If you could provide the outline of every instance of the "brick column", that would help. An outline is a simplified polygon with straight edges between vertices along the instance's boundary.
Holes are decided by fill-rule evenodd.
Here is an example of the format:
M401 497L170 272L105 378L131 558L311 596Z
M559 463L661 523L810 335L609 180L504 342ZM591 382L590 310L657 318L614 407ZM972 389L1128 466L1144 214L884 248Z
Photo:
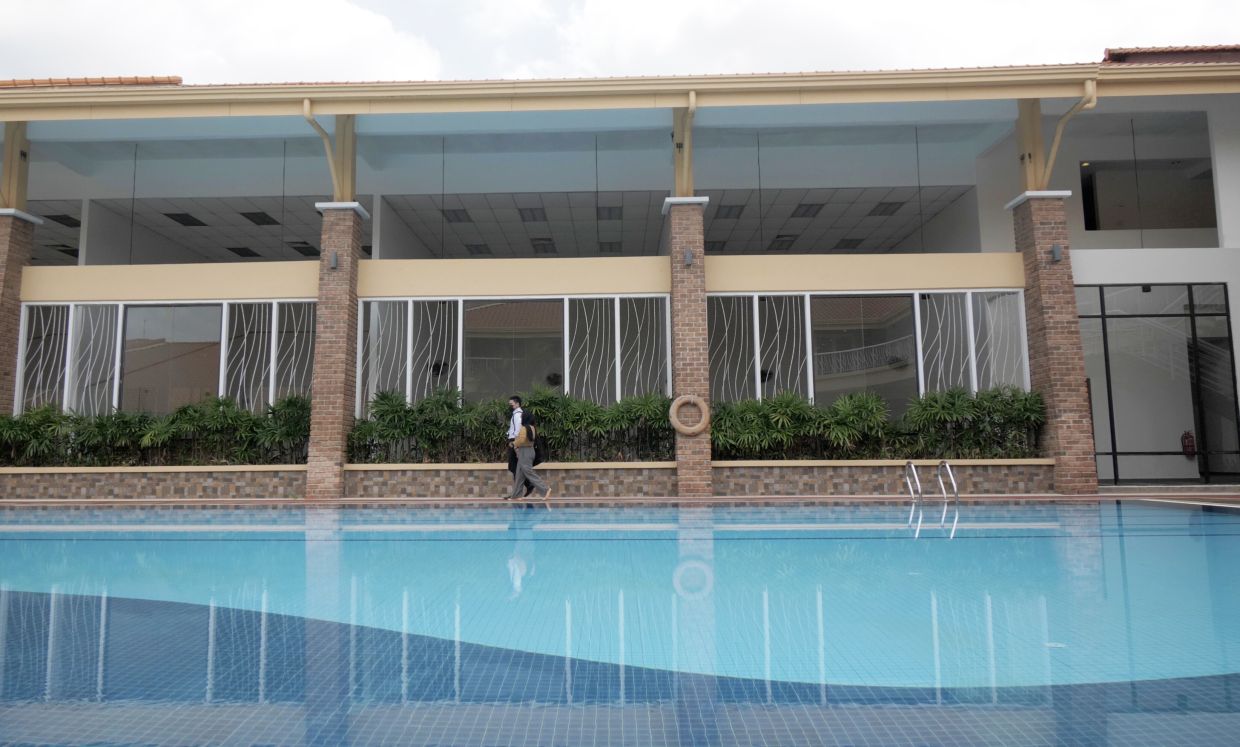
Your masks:
M0 218L0 413L9 414L13 413L19 345L21 280L23 268L30 263L34 225L38 219L18 211L7 211Z
M1048 420L1043 430L1042 443L1045 453L1055 458L1054 489L1063 494L1096 494L1098 486L1091 416L1064 207L1063 196L1032 196L1025 194L1013 206L1016 248L1023 254L1026 287L1025 302L1031 387L1045 398ZM1061 247L1059 261L1055 260L1052 248L1055 244Z
M326 500L344 497L344 465L347 460L347 438L354 421L357 335L357 288L358 264L361 254L363 212L354 203L334 203L334 207L320 206L323 214L312 387L312 407L306 490L307 500Z
M664 207L670 213L671 307L673 396L696 395L710 402L704 250L704 198L679 198L699 200L691 203L677 203L673 197ZM710 429L700 435L688 436L677 433L675 438L678 494L682 497L712 495L711 452ZM681 410L681 421L690 426L700 421L703 414L694 412L695 408L686 407ZM685 265L686 251L691 256L691 264Z

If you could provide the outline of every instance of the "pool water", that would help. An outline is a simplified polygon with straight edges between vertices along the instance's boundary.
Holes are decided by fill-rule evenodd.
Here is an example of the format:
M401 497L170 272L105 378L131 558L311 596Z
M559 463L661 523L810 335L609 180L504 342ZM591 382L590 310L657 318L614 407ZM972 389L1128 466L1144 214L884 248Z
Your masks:
M965 505L954 535L931 520L915 535L900 506L853 507L548 509L540 505L478 510L382 509L0 509L0 744L561 745L594 744L1235 744L1240 728L1240 512L1143 501L1101 504Z

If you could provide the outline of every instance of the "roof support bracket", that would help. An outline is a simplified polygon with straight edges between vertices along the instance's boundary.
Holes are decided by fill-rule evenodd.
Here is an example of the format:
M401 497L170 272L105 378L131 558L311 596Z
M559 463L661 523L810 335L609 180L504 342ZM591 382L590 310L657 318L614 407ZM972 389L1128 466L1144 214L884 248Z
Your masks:
M320 137L323 143L331 177L334 202L349 202L355 199L356 146L355 123L355 115L336 115L335 141L314 117L312 101L307 97L303 102L303 116Z
M7 122L3 124L4 130L3 152L0 156L0 208L22 211L26 209L27 178L29 163L29 143L26 136L27 127L25 122Z
M1068 121L1080 111L1084 109L1094 109L1097 104L1097 83L1095 79L1086 79L1084 83L1084 95L1058 120L1050 149L1047 155L1045 165L1041 170L1040 179L1037 186L1037 190L1047 190L1061 141L1064 129Z

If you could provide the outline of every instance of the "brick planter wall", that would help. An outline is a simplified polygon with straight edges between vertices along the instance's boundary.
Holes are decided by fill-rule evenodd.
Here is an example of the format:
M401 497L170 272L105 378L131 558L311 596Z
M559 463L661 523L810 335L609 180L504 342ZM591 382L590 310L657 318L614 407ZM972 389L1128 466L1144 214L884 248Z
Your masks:
M713 482L716 496L772 495L779 496L904 495L906 491L903 479L903 462L886 464L805 464L783 466L770 462L752 462L715 465ZM1015 463L952 466L961 495L972 494L1043 494L1053 492L1054 465L1047 463ZM939 495L933 464L918 467L925 495Z
M112 501L136 499L233 500L273 498L300 499L305 494L306 474L304 468L268 470L196 470L124 471L110 470L70 471L7 470L0 473L0 502L7 500L91 500Z
M480 465L461 468L454 466L449 468L361 469L353 465L345 473L346 496L350 498L379 498L388 497L497 499L511 490L512 479L504 464ZM653 465L632 468L596 467L585 464L578 466L543 466L539 471L553 491L553 497L667 497L676 495L676 471L674 467Z

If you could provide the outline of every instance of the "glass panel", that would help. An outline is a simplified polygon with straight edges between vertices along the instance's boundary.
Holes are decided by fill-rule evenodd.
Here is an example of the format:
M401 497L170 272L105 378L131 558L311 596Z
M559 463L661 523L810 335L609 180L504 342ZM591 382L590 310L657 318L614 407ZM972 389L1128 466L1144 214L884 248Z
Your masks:
M1098 474L1099 481L1114 481L1114 466L1111 455L1107 454L1105 455L1099 455L1096 459Z
M1227 314L1227 305L1226 284L1200 284L1192 286L1194 314Z
M816 404L827 405L844 394L866 391L877 393L885 399L896 417L903 413L909 400L918 395L912 296L834 296L813 298L811 306Z
M521 300L517 301L470 301L465 303L464 336L465 347L464 376L464 395L472 401L506 398L514 394L525 394L537 388L548 388L558 391L563 387L563 300Z
M1187 285L1138 285L1136 286L1112 286L1103 288L1106 312L1108 316L1115 315L1189 314Z
M229 305L226 381L226 395L234 399L240 407L254 411L264 410L268 404L272 307L271 303L238 303Z
M1076 286L1075 291L1078 310L1078 314L1083 315L1096 315L1101 313L1100 288L1096 286Z
M787 392L807 396L805 336L804 321L804 298L799 296L768 296L758 298L760 333L760 377L764 398Z
M1101 319L1081 319L1081 334L1087 380L1091 402L1095 444L1095 451L1106 452L1112 449L1112 441L1109 418L1108 403L1109 392L1107 387L1105 353Z
M69 408L80 414L93 416L111 412L115 370L116 338L119 307L115 305L78 305L75 309L73 352L73 379L70 389Z
M920 313L922 340L922 356L925 391L942 391L954 388L971 389L967 312L967 295L962 293L950 294L923 294L920 298Z
M978 389L983 390L1006 386L1023 388L1025 384L1026 354L1021 325L1021 313L1022 295L1018 292L998 292L994 293L973 293L975 348Z
M1240 438L1236 416L1236 385L1234 377L1232 344L1226 317L1197 317L1196 322L1197 344L1196 356L1199 411L1203 421L1199 424L1205 436L1204 447L1209 449L1208 467L1210 472L1240 473L1240 456L1233 454L1215 454L1214 452L1240 452ZM1199 435L1199 449L1203 446Z
M1117 449L1122 452L1179 452L1181 433L1194 430L1193 397L1189 368L1190 329L1188 318L1107 319L1107 328ZM1180 458L1167 459L1159 458L1156 462L1161 472L1143 468L1130 473L1124 464L1134 465L1133 460L1121 461L1120 478L1157 477L1171 479L1186 479L1199 477L1196 460Z
M666 304L664 298L620 298L621 365L621 398L655 393L666 393L667 379Z
M736 401L755 398L754 371L753 309L751 297L714 297L707 300L707 313L710 386L711 401Z
M570 380L569 392L575 397L601 404L615 402L615 308L613 299L570 299L569 304L569 328Z
M121 398L121 407L126 410L164 414L218 393L221 320L222 310L219 305L203 306L131 306L126 309Z
M457 328L458 304L454 301L413 301L412 306L412 331L413 347L411 357L413 385L412 400L416 402L440 390L456 388L458 358L457 341Z
M407 322L408 304L403 301L371 301L363 303L363 321L361 347L361 386L363 415L374 396L380 393L392 391L406 393L407 339Z
M1185 457L1179 454L1159 455L1150 454L1122 455L1118 456L1119 476L1122 481L1154 481L1159 482L1200 481L1200 476L1197 460ZM1178 436L1176 450L1179 451Z
M24 354L23 387L23 409L31 409L49 404L59 407L62 403L69 310L68 306L58 305L54 306L31 306L27 308L27 322Z
M277 401L291 395L310 396L311 382L315 341L315 317L317 304L313 302L279 303L276 360L276 387L275 394Z

